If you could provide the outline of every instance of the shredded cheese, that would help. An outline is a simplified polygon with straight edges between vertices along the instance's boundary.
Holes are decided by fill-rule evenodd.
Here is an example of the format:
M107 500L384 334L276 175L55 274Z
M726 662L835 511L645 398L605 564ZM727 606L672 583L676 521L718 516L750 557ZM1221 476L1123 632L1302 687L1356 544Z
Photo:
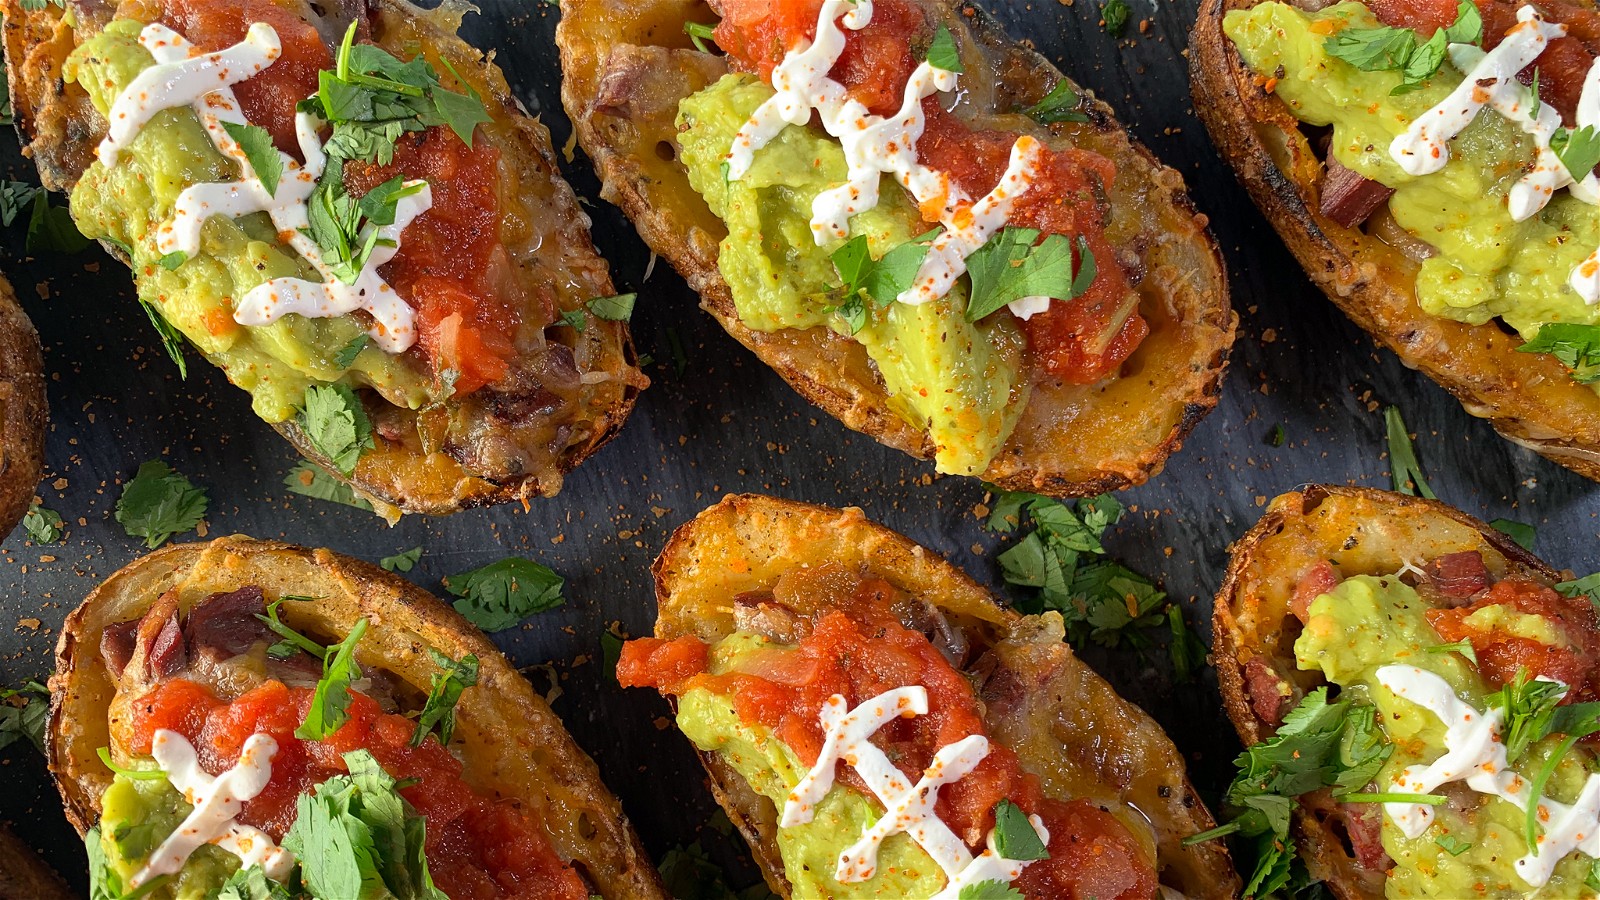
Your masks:
M172 834L168 836L131 880L135 889L157 876L176 874L195 851L205 844L214 844L239 857L242 866L260 865L269 879L281 881L287 878L296 861L288 851L278 847L270 836L256 828L234 821L244 803L254 798L267 786L272 774L271 762L279 747L274 739L263 732L252 735L246 742L235 766L213 778L201 769L194 747L180 734L166 729L158 729L153 736L151 753L172 784L193 808Z
M309 225L308 201L328 162L318 132L322 121L302 111L296 114L296 136L306 164L280 152L283 176L271 195L223 124L248 125L231 87L254 76L281 57L281 42L272 26L256 22L241 43L214 53L200 53L181 35L159 24L146 25L138 39L157 61L138 75L119 95L110 112L111 127L98 149L99 160L108 167L159 110L181 106L191 106L217 150L240 166L242 178L237 182L192 185L180 194L171 220L158 227L157 245L162 254L199 252L201 225L214 214L235 217L266 211L280 237L323 276L319 283L291 277L273 279L248 291L236 304L234 320L244 325L266 325L290 313L312 318L329 318L364 310L374 319L368 333L379 347L390 353L402 352L416 343L415 312L376 271L398 252L401 232L419 215L432 207L431 189L422 181L407 182L423 189L398 201L393 224L375 229L369 224L359 238L364 243L373 229L378 241L354 283L348 284L336 278L320 247L304 231Z
M939 788L967 776L989 753L989 742L983 735L972 735L940 749L914 786L869 738L894 718L924 715L929 711L927 690L922 685L894 688L847 711L847 698L835 693L819 712L825 740L816 762L788 794L780 819L780 827L791 827L811 821L816 808L833 785L836 766L842 761L854 768L884 808L883 815L839 855L834 878L841 883L864 882L875 876L878 849L889 836L904 832L935 860L947 876L947 884L934 900L955 900L963 887L994 880L1010 883L1032 862L1006 859L996 851L992 830L984 850L975 857L960 838L935 813ZM1029 820L1042 843L1048 845L1049 833L1036 815Z

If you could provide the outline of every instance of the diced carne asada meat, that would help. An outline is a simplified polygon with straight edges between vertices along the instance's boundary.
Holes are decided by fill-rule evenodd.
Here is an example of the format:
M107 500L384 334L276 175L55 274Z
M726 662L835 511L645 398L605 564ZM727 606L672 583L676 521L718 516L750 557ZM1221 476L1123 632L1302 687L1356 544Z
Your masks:
M1309 608L1316 598L1334 589L1342 579L1329 561L1320 560L1302 575L1295 588L1289 604L1290 612L1303 623L1309 618Z
M1365 177L1343 165L1330 155L1326 161L1326 168L1321 185L1319 211L1325 217L1347 228L1355 227L1363 222L1388 200L1394 190Z
M1274 726L1282 724L1284 717L1294 702L1292 689L1272 668L1263 656L1252 657L1246 664L1244 676L1253 712L1262 722Z
M1443 555L1430 561L1423 568L1430 582L1444 598L1454 606L1462 605L1475 595L1488 588L1490 584L1490 577L1479 551L1465 551Z

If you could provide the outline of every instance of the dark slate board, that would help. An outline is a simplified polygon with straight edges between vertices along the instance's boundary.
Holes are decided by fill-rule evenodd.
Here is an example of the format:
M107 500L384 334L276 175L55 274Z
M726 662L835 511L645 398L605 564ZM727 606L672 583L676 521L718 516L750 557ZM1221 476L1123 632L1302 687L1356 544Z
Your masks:
M934 476L932 468L852 433L808 405L716 326L666 264L644 281L649 254L617 211L598 200L598 184L580 156L568 175L591 204L596 243L612 262L619 288L642 294L632 328L655 381L619 438L571 477L558 499L434 519L408 518L392 529L361 512L289 494L280 484L297 457L250 413L247 398L201 362L183 382L154 341L121 267L94 248L77 258L26 256L18 227L2 236L5 267L44 339L51 403L47 471L39 495L69 521L68 537L58 546L29 546L19 528L0 549L0 685L45 675L61 619L97 582L143 551L111 518L121 482L144 460L160 457L210 491L212 535L239 532L331 548L375 560L422 544L426 554L408 578L437 591L440 577L516 553L542 561L568 576L569 604L494 639L542 687L554 672L562 692L554 705L625 804L652 855L700 839L739 887L757 878L741 843L710 826L714 805L685 741L665 725L666 705L651 693L617 689L599 663L601 631L616 622L629 634L648 633L655 616L648 567L671 530L728 492L753 491L833 505L855 504L988 582L998 582L993 557L1001 543L974 516L985 492L977 481ZM1132 511L1107 541L1116 558L1163 581L1209 635L1209 613L1230 542L1251 525L1269 497L1310 481L1388 486L1381 406L1398 403L1418 436L1419 453L1439 496L1485 518L1507 516L1539 526L1537 551L1558 566L1595 569L1600 488L1502 440L1433 384L1380 351L1312 288L1213 151L1191 108L1184 46L1197 2L1137 0L1125 40L1104 35L1094 0L992 4L1004 24L1106 100L1150 149L1183 172L1227 255L1242 325L1223 401L1157 479L1122 496ZM1084 649L1085 656L1125 694L1160 719L1192 761L1192 775L1209 801L1226 783L1237 742L1221 711L1214 680L1174 687L1164 657ZM554 9L524 0L489 0L466 24L467 39L493 49L522 100L550 126L559 147L571 131L559 104ZM65 821L40 757L26 744L0 752L0 816L81 889L85 886L81 844ZM9 136L1 149L10 178L34 179ZM674 364L673 334L686 350L681 372ZM1273 448L1268 435L1281 423L1288 441Z

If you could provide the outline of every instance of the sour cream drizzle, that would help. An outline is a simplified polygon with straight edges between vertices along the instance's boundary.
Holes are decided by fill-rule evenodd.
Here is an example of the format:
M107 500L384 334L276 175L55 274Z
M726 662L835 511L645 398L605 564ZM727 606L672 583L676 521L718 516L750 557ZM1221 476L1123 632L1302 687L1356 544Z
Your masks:
M1395 793L1428 794L1443 784L1463 780L1472 789L1507 801L1526 813L1530 801L1531 785L1508 766L1506 749L1502 741L1503 710L1497 707L1481 712L1459 699L1444 678L1413 666L1389 665L1376 671L1377 680L1389 691L1434 713L1446 727L1446 753L1429 765L1411 765L1398 774L1388 790ZM1600 774L1590 774L1572 806L1541 797L1537 799L1539 821L1545 832L1538 838L1538 854L1529 853L1513 863L1517 874L1534 887L1543 887L1550 879L1556 864L1574 849L1600 859ZM1408 838L1418 838L1435 818L1431 807L1423 804L1387 803L1384 810Z
M1510 189L1507 208L1514 221L1523 222L1544 208L1557 190L1566 187L1579 201L1600 205L1600 181L1592 172L1576 181L1551 148L1551 138L1562 124L1560 113L1548 104L1538 102L1533 90L1516 79L1517 74L1535 61L1552 40L1565 36L1569 28L1563 23L1547 23L1532 5L1519 8L1517 22L1498 46L1487 52L1469 44L1452 44L1447 48L1452 64L1466 76L1445 100L1417 118L1390 145L1390 154L1407 174L1419 176L1439 171L1449 161L1449 143L1487 106L1521 128L1534 141L1536 154L1533 167ZM1575 114L1576 127L1600 127L1600 60L1589 69ZM1600 248L1572 271L1568 283L1590 306L1600 302Z
M929 711L927 690L919 685L889 690L847 711L845 696L834 694L819 712L825 739L816 763L790 792L782 810L779 827L791 827L812 821L817 806L833 786L836 766L841 760L855 769L886 811L862 836L839 855L834 876L839 883L863 882L875 876L879 846L890 836L904 832L935 860L947 876L947 885L933 900L956 900L962 888L991 880L1011 882L1032 862L1006 859L997 852L992 830L985 848L976 858L935 812L939 788L967 776L989 753L989 742L983 735L972 735L940 749L920 780L913 786L879 748L869 741L872 735L895 718L925 715ZM1049 833L1038 816L1029 818L1042 843L1049 844Z
M308 201L328 162L318 133L322 121L304 112L296 114L296 136L306 164L280 152L283 175L273 196L253 169L240 146L227 134L222 123L248 124L231 87L256 75L281 57L281 42L272 26L256 22L242 42L224 50L201 54L182 36L158 23L144 27L139 40L157 62L139 74L117 98L108 116L112 124L98 150L99 160L108 167L159 110L190 105L218 151L240 165L242 178L237 182L197 184L184 189L175 204L173 219L158 227L157 244L162 254L199 252L201 227L213 215L238 217L266 211L282 239L324 277L319 283L291 277L274 279L250 290L237 303L233 318L242 325L266 325L291 312L314 319L341 316L362 308L374 318L369 335L385 352L400 353L416 343L415 311L376 272L398 252L400 235L413 219L432 206L431 189L422 181L420 193L398 200L394 224L376 229L378 242L353 285L335 277L320 248L303 230L309 226ZM371 227L359 237L364 243Z
M838 24L859 31L871 23L873 0L825 0L819 15L815 41L790 51L771 74L775 94L761 105L739 131L727 155L728 178L736 180L748 173L756 153L789 125L806 126L815 110L826 132L840 141L849 170L845 183L819 194L813 203L811 228L816 245L849 238L849 218L878 204L880 175L891 174L921 205L940 204L941 234L935 239L910 288L897 296L898 301L916 306L943 297L966 269L965 259L1005 225L1016 197L1028 189L1042 153L1042 145L1029 135L1017 138L1006 171L995 189L975 202L945 173L920 164L915 147L927 123L921 104L926 97L956 88L958 74L922 61L909 78L899 110L889 118L873 115L829 74L845 47L845 34ZM1013 313L1024 319L1045 308L1034 297L1012 303Z
M291 853L277 846L267 833L235 821L245 802L254 798L266 787L272 775L271 762L279 747L274 739L263 732L252 735L246 742L235 766L213 778L201 769L193 746L179 733L159 728L152 737L152 756L193 809L173 833L166 838L131 882L135 888L160 875L176 874L198 848L210 842L237 856L244 867L259 865L270 879L281 881L287 878L295 862Z

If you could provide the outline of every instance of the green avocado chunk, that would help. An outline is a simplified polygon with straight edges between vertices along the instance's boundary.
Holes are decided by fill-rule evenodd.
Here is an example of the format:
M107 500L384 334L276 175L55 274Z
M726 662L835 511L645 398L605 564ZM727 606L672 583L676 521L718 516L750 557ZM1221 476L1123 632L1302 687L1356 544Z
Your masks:
M1390 155L1389 145L1411 122L1444 99L1464 78L1448 61L1419 90L1391 95L1402 78L1398 71L1363 71L1325 52L1327 37L1347 27L1373 28L1379 24L1365 4L1346 1L1311 14L1281 2L1268 2L1226 14L1223 28L1253 72L1276 78L1274 93L1306 124L1333 127L1329 153L1346 167L1396 190L1388 206L1397 225L1439 251L1421 264L1415 290L1419 304L1427 313L1470 324L1482 324L1498 316L1530 341L1544 323L1600 324L1600 306L1590 307L1567 283L1572 270L1600 245L1600 210L1560 190L1542 212L1520 223L1511 220L1506 196L1534 158L1534 142L1507 118L1487 108L1450 144L1450 159L1441 171L1421 176L1406 175Z
M810 128L788 127L756 154L750 171L736 181L725 178L724 160L737 132L773 90L752 76L730 75L680 103L680 155L692 185L727 226L729 234L720 247L719 266L744 325L761 332L826 326L859 342L880 371L896 414L932 435L938 471L972 476L985 470L1013 428L1031 389L1024 372L1025 338L1009 316L992 316L977 324L966 321L967 285L963 279L940 301L914 306L893 301L882 308L868 301L867 322L855 335L834 308L844 300L830 255L842 242L817 247L810 228L812 203L818 194L845 181L847 168L838 142ZM851 236L866 236L874 259L928 230L903 189L886 176L879 204L852 217Z
M125 888L131 885L131 880L165 839L175 831L191 810L181 795L166 779L134 779L118 774L101 799L100 845L106 864ZM146 895L155 900L205 900L215 895L238 866L238 859L220 848L207 844L192 853L180 871Z
M265 212L237 219L214 215L202 226L200 252L169 271L156 244L157 229L170 219L181 191L197 183L231 181L240 176L236 166L216 150L193 111L181 106L157 113L109 169L97 160L91 164L72 190L69 209L84 236L112 241L129 249L139 298L153 306L233 382L251 394L255 413L272 424L292 417L310 385L337 382L372 388L397 407L418 408L430 400L432 378L410 359L370 347L360 352L347 370L338 364L337 355L364 331L353 316L313 319L290 314L267 326L240 326L232 317L235 301L257 285L284 275L320 281L320 275L278 238ZM76 49L64 68L64 78L80 84L103 115L126 85L155 61L137 41L143 23L121 18Z
M826 897L841 900L883 900L935 896L947 882L941 868L904 833L885 840L878 855L878 874L864 882L843 884L833 878L838 858L881 814L881 806L857 790L836 783L817 806L812 822L779 829L777 839L786 874L796 898ZM808 770L795 753L766 727L742 722L728 696L694 687L678 699L677 726L702 751L715 753L755 790L770 799L781 813L789 792ZM780 651L785 647L759 635L737 632L712 646L709 670L713 675L727 672L752 653Z
M1462 700L1483 712L1494 705L1493 692L1461 653L1430 651L1443 643L1424 615L1430 607L1414 589L1394 577L1355 576L1315 600L1295 648L1299 669L1320 671L1346 694L1375 705L1384 734L1395 749L1375 781L1380 792L1407 766L1431 764L1445 753L1445 727L1432 712L1387 690L1376 680L1375 671L1392 663L1414 666L1442 677ZM1514 862L1527 854L1524 811L1503 799L1469 790L1463 781L1454 786L1481 802L1464 811L1454 801L1433 807L1435 821L1416 838L1407 838L1386 814L1382 819L1382 844L1395 863L1384 885L1387 897L1563 897L1594 896L1584 884L1595 861L1575 850L1559 861L1549 882L1537 892L1515 872ZM1544 796L1570 805L1576 798L1596 757L1582 746L1567 752L1544 789ZM1561 738L1550 736L1532 746L1512 767L1531 779L1556 750ZM1492 604L1475 614L1534 634L1539 629L1516 623L1517 612Z

